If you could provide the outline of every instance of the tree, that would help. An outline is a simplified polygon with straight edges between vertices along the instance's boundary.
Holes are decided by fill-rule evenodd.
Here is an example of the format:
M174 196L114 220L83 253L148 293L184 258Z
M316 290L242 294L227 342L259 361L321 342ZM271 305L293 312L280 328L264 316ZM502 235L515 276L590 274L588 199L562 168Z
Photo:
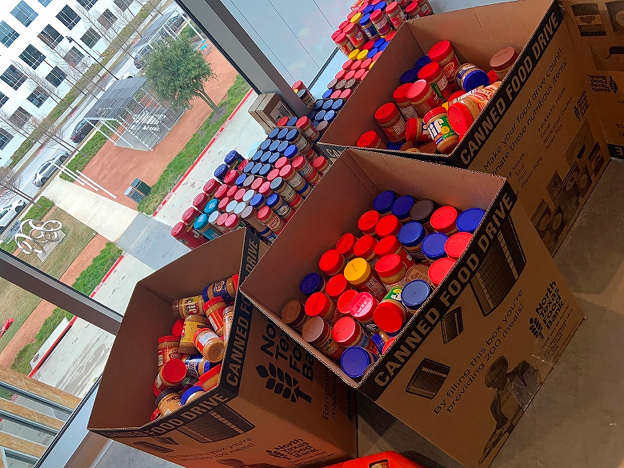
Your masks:
M146 68L145 75L150 86L163 101L168 101L175 107L189 107L191 100L195 97L199 97L215 111L217 106L204 90L204 82L216 78L209 64L204 60L203 56L198 50L194 49L187 37L181 37L175 39L171 38L158 42L146 61Z
M29 195L23 192L20 188L21 182L20 175L11 169L7 167L0 167L0 188L19 196L24 199L30 203L36 204L35 199Z

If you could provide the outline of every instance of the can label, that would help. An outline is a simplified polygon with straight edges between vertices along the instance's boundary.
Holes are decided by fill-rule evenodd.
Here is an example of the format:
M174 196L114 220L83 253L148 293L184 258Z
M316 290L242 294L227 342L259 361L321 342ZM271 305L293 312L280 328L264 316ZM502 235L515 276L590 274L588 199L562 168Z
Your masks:
M182 299L179 303L179 308L184 316L184 317L201 314L202 310L201 309L203 301L200 296L191 297Z
M405 22L406 18L405 14L404 13L400 8L395 14L389 16L391 22L395 29L398 30L403 23Z
M267 226L271 231L276 232L280 232L283 227L283 222L281 218L279 216L275 215L268 221Z
M298 170L298 174L307 180L312 174L315 171L311 165L306 161L304 161L304 164L302 168Z
M225 308L221 308L214 311L207 317L208 322L216 333L221 335L223 334L224 318L223 316Z
M300 135L300 137L295 143L295 144L301 153L302 152L306 151L310 143L308 141L303 135Z
M204 373L203 370L205 366L208 361L202 357L194 357L192 358L188 358L184 360L189 376L193 377L197 379Z
M213 284L211 290L212 288L212 298L220 297L224 299L225 302L229 302L235 300L229 293L227 289L227 280L223 280Z
M180 355L178 351L178 345L174 346L163 348L159 349L157 358L158 362L158 368L162 367L167 361L174 359L180 359Z
M290 186L294 188L298 187L303 184L305 183L305 182L301 176L297 171L294 171L292 178L288 181L287 181Z

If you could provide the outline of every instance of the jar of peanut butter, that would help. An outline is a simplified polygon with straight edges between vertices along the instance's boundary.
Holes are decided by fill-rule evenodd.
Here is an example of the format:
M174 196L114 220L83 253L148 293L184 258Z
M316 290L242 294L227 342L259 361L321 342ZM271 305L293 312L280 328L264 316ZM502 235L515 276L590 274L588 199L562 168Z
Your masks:
M194 345L193 340L196 331L206 327L206 319L204 316L194 315L185 319L182 336L180 340L179 351L180 354L192 354L196 353L196 349Z
M397 287L402 287L407 283L406 278L406 269L399 255L391 254L380 258L380 259L375 266L375 270L381 281L384 285L387 291L389 291Z
M210 300L204 304L204 313L207 319L207 323L210 325L217 335L223 337L224 319L223 317L226 305L222 297L217 297Z
M185 357L182 359L186 366L188 376L198 379L204 374L209 371L211 367L211 363L200 355L191 355Z
M207 392L217 387L219 383L222 365L218 364L212 368L199 379L198 385L201 386L204 391Z
M155 402L162 416L166 416L172 413L181 407L181 396L174 390L169 389L160 393L156 399Z
M181 317L179 318L185 319L190 316L195 315L201 315L203 306L203 299L201 295L195 296L174 300L172 304L172 309L174 314L176 318Z
M223 358L225 350L224 342L218 335L208 328L204 328L196 331L193 342L196 348L209 362L214 363L220 362Z
M364 235L356 242L353 249L354 257L360 257L365 259L373 268L378 259L375 253L375 248L378 242L375 238L370 235Z
M297 300L291 300L284 306L281 312L281 317L283 322L291 327L301 333L304 325L309 318L309 316L305 313L304 306Z
M355 258L346 265L344 273L346 279L357 289L363 292L370 292L375 298L380 299L385 295L386 291L383 285L374 271L366 260L362 258Z
M226 307L223 313L223 319L224 323L223 330L223 338L225 346L227 346L232 327L234 320L234 313L235 309L233 305Z
M302 338L328 357L337 361L345 350L332 338L332 327L320 317L316 316L309 319L303 327L302 334Z
M180 337L174 336L164 336L158 339L158 370L167 362L172 359L180 359L179 349Z
M340 313L337 311L335 302L330 299L325 293L319 292L313 294L306 300L305 307L305 313L310 317L320 317L331 325L333 325L340 317Z
M187 371L185 363L179 359L171 359L160 368L154 382L154 387L155 391L162 392L169 388L174 387L181 383L184 379L186 377Z
M216 297L221 297L226 304L232 303L234 301L238 287L238 275L234 275L227 279L216 282L204 288L202 294L205 302Z

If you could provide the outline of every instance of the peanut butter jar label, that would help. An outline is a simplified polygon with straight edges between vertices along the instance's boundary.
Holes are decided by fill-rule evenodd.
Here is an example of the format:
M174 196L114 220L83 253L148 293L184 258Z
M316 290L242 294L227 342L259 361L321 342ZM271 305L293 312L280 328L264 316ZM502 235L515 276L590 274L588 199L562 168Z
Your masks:
M341 356L344 350L336 341L331 338L329 338L324 344L318 347L319 351L320 351L327 356L334 360L338 360Z
M371 275L371 276L365 284L365 285L370 291L373 296L378 299L382 298L386 294L386 290L384 286L377 279Z

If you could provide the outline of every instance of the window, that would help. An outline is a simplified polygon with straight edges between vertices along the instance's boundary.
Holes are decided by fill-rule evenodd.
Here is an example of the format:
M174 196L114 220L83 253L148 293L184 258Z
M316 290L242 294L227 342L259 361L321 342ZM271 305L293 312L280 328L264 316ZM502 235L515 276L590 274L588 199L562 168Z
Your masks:
M76 12L67 5L55 16L70 30L81 20L80 16L76 14Z
M32 118L32 115L25 110L21 107L18 107L14 113L8 118L9 122L19 129L23 128L26 123Z
M38 0L40 4L42 4L44 7L49 5L50 4L52 0Z
M46 45L52 49L53 49L65 38L57 30L50 25L47 25L41 32L38 36Z
M106 9L100 16L97 21L106 29L110 29L117 19L117 18L110 10Z
M0 21L0 42L8 48L19 36L17 32L4 21Z
M70 66L74 67L80 63L84 57L84 54L76 48L72 47L66 54L64 57L64 59Z
M55 66L46 77L46 80L56 87L60 86L61 83L65 80L66 76L66 75L59 67Z
M46 56L33 46L29 44L24 51L18 57L33 69L37 69L38 66L45 60Z
M7 102L9 98L5 94L0 92L0 107L1 107Z
M77 0L78 5L79 4L88 11L89 10L96 4L98 0Z
M29 101L38 108L40 108L48 98L49 96L41 86L37 86L33 92L27 97L28 102Z
M20 1L17 5L10 13L17 19L25 26L29 26L38 15L34 10L23 1Z
M81 38L82 42L88 47L92 49L101 37L93 28L89 28Z
M20 86L26 81L26 76L21 72L14 66L10 65L0 77L0 79L6 83L12 88L16 90L20 88Z
M12 134L1 128L0 129L0 150L4 149L11 140L13 138L13 134Z
M132 4L134 0L114 0L114 4L122 11L124 11Z

